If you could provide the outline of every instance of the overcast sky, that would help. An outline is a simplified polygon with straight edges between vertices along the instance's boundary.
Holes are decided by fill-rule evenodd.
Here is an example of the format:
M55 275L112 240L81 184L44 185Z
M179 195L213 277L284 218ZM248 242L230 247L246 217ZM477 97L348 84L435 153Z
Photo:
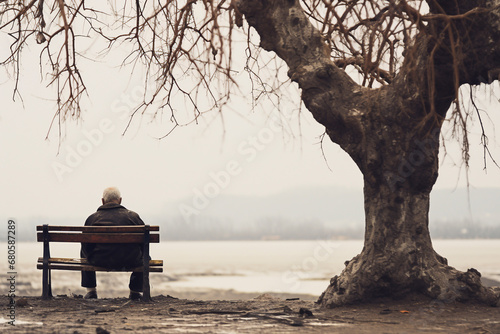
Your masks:
M89 95L80 121L69 121L63 126L64 138L59 142L57 126L46 137L55 109L54 96L44 88L46 83L40 83L38 62L24 63L20 89L23 100L12 101L13 79L8 77L2 68L0 75L0 96L2 103L0 118L0 211L2 219L44 216L53 217L86 217L98 207L103 188L117 185L122 191L124 205L139 212L159 212L170 202L184 199L188 203L201 193L210 196L229 194L264 196L303 186L323 186L362 189L362 176L350 158L326 138L323 147L327 162L324 158L319 144L319 137L325 130L312 119L307 110L303 110L298 131L297 105L284 106L282 114L273 113L271 106L265 106L266 113L251 108L251 101L236 97L224 113L224 126L216 113L208 115L195 124L177 129L165 139L157 140L171 128L167 114L152 121L149 115L135 119L132 128L123 134L142 82L141 75L131 76L131 68L118 70L97 62L84 73ZM471 130L471 160L470 185L477 188L500 186L500 171L489 161L487 174L483 170L482 150L480 143L478 121ZM450 156L443 161L436 187L450 189L466 186L463 170L454 164L460 162L460 156L453 143L449 145ZM489 112L493 124L500 125L499 90L497 81L492 96L487 88L481 88L479 106ZM486 121L490 137L490 149L495 158L500 162L500 139L496 138L491 122Z

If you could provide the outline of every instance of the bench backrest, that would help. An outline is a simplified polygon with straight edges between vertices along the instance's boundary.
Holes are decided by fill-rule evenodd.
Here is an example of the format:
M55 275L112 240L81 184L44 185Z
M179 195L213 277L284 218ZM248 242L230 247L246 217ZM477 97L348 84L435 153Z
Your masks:
M63 226L37 225L37 241L40 242L46 241L51 242L73 242L96 243L144 243L145 232L149 230L149 243L159 243L159 226L141 225L115 226ZM44 238L44 228L46 228L45 236L47 239Z

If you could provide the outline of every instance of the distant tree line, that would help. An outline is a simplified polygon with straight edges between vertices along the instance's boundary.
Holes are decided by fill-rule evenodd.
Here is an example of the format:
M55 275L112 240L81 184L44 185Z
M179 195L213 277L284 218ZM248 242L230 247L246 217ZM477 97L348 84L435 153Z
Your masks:
M358 227L348 227L330 226L319 220L312 220L292 221L282 218L263 218L248 224L242 224L238 222L206 217L200 217L194 221L187 222L180 218L170 220L162 224L162 239L182 241L195 240L308 240L335 239L362 239L364 234L364 227L360 223ZM446 239L500 239L500 224L496 225L485 224L464 220L459 222L444 222L440 221L432 222L430 230L433 238Z
M183 241L234 240L303 240L348 239L362 239L365 232L361 223L356 227L348 226L344 227L332 226L318 220L307 220L293 221L283 218L262 218L250 223L244 223L212 217L198 217L194 220L186 222L182 217L167 219L161 223L159 219L148 219L149 224L161 226L161 240ZM436 221L431 223L430 230L433 238L446 239L500 239L500 224L494 225L464 220L451 222ZM36 231L35 226L45 223L57 225L71 225L67 220L61 221L57 220L51 221L43 219L20 221L17 226L17 241L25 242L36 241ZM0 241L5 242L7 237L0 233Z
M363 231L361 227L357 229L345 228L347 229L335 229L328 227L323 223L315 220L294 222L279 218L264 218L248 224L238 224L238 222L228 221L205 217L201 217L193 221L187 222L181 219L174 219L162 224L162 238L168 240L307 240L330 239L358 239L362 237Z
M446 239L500 239L500 225L483 224L479 222L473 222L464 220L460 222L435 222L431 224L430 231L433 238Z

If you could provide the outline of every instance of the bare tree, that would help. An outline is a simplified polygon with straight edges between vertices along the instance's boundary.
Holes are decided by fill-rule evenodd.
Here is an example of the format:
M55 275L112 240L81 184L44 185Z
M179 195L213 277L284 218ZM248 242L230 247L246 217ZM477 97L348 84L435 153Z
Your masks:
M0 31L11 35L10 55L2 64L11 65L14 80L18 80L20 56L25 46L35 41L43 46L40 56L42 68L48 63L51 83L57 87L57 120L80 114L80 101L86 87L77 62L83 55L85 39L98 37L107 42L110 48L129 43L134 48L123 64L144 65L148 72L147 84L155 87L152 93L146 94L136 112L142 111L156 101L161 101L161 110L169 110L173 124L178 124L172 98L174 94L182 93L192 107L194 120L202 113L197 98L200 92L210 97L212 107L219 108L227 102L232 88L236 86L233 77L235 44L246 36L247 69L257 85L265 91L268 83L259 81L259 68L269 68L278 61L257 62L259 48L270 52L287 65L289 78L300 86L302 102L318 122L325 126L327 136L348 153L363 174L366 222L364 248L360 254L347 263L342 273L334 278L319 300L323 307L356 302L389 295L398 297L411 293L418 293L442 300L478 300L493 305L498 304L499 294L482 285L478 271L461 272L449 266L446 260L434 251L429 233L428 222L430 192L437 178L440 131L447 114L454 120L457 131L463 135L464 161L468 161L467 128L470 110L461 107L459 90L462 85L489 84L498 79L500 68L500 0L390 0L386 1L314 0L156 1L124 1L107 6L82 0L27 1L0 1ZM197 79L189 86L181 79L188 73ZM254 30L261 39L257 46L251 35Z

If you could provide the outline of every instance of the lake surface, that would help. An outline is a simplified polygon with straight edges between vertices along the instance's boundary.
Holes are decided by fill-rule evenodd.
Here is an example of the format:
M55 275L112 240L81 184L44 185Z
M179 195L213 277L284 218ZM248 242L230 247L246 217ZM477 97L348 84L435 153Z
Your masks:
M340 273L344 267L344 262L357 255L362 249L362 240L349 240L345 241L212 241L166 242L152 245L151 252L152 258L164 260L164 274L152 274L155 294L166 294L170 291L196 289L217 289L256 293L268 292L318 295L325 290L331 277ZM433 244L437 252L448 259L449 264L460 270L466 270L472 267L481 272L483 276L500 281L500 240L435 240ZM17 243L17 270L20 290L23 286L30 287L33 294L38 294L41 278L41 271L36 269L36 259L42 255L42 243ZM53 284L65 284L74 291L79 289L79 272L53 272ZM51 257L79 257L79 245L52 243L51 248ZM98 273L98 284L113 286L118 283L117 274ZM0 243L0 268L2 277L7 271L6 243ZM126 289L127 279L120 279L121 288ZM1 285L2 293L5 285Z

